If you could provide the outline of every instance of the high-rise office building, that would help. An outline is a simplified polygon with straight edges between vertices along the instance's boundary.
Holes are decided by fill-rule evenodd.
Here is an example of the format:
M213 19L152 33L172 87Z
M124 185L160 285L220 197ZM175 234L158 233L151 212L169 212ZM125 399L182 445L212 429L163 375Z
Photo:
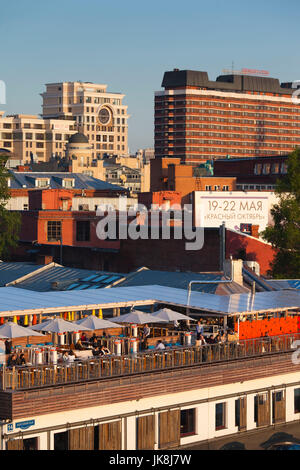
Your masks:
M163 90L155 93L155 156L160 158L167 157L178 157L187 163L191 163L210 159L223 158L227 156L240 157L287 154L300 144L300 106L292 97L294 90L291 83L280 84L278 79L262 76L246 75L234 73L217 77L217 81L209 81L207 72L174 69L165 73L162 84Z

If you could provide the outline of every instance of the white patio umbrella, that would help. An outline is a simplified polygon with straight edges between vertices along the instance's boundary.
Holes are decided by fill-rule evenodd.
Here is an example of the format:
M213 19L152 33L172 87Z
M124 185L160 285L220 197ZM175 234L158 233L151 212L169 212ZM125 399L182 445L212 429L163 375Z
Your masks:
M106 320L101 319L93 315L89 315L89 316L79 320L74 323L78 325L86 327L92 330L102 329L115 328L119 327L121 326L116 326L113 322Z
M2 334L0 334L0 339L8 339L8 337Z
M34 329L36 331L46 331L46 329L44 327L52 321L53 321L53 319L49 319L47 320L46 320L41 323L35 325L30 328Z
M55 319L47 321L37 325L36 325L31 328L37 331L45 331L55 333L63 333L70 332L87 331L91 329L84 326L82 326L76 325L70 322L60 318L55 318Z
M13 322L5 322L0 328L0 337L13 338L23 337L36 336L43 336L42 333L38 333L34 331L30 328L21 326Z
M167 308L163 308L151 314L153 316L170 322L178 320L194 320L194 319L188 316L172 310Z
M167 321L153 316L150 314L135 310L133 311L123 315L111 318L109 318L109 321L119 323L126 323L141 324L156 323L160 323L165 322Z

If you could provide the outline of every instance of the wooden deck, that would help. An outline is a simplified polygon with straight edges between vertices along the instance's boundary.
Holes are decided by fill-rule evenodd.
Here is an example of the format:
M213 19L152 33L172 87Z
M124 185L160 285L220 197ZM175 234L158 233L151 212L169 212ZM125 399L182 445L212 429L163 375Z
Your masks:
M220 344L207 345L200 347L175 347L161 351L151 350L129 355L114 355L95 358L66 365L62 364L54 365L29 366L8 368L4 367L0 372L0 390L28 390L37 388L54 387L66 384L79 383L117 377L123 377L186 367L190 367L213 363L233 361L244 358L256 357L293 351L293 342L300 338L300 333L269 338L263 338Z

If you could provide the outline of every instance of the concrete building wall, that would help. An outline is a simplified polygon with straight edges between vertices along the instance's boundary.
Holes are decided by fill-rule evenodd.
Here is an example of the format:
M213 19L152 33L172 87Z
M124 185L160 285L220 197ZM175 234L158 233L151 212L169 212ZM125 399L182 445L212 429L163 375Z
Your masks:
M135 450L137 435L136 420L138 416L155 415L155 442L154 449L159 449L159 412L177 408L181 410L194 409L196 418L195 427L195 432L188 436L180 438L180 446L236 434L237 439L240 432L235 422L235 400L241 397L246 397L247 404L246 431L256 430L258 426L254 419L254 399L260 393L270 393L270 417L268 425L274 424L272 417L272 392L281 391L285 392L286 410L284 422L290 423L299 420L300 415L294 407L294 390L300 388L299 373L289 373L270 377L219 386L215 386L184 392L145 398L135 401L128 401L106 405L96 404L92 407L78 410L36 416L33 414L21 420L16 420L3 425L3 432L6 436L2 444L4 448L6 440L11 436L16 438L16 422L31 421L30 430L26 430L23 438L38 437L40 450L47 450L47 429L50 433L50 449L54 450L54 433L62 432L74 427L80 427L80 421L94 425L95 420L99 420L103 423L122 419L122 450ZM224 428L216 430L216 406L219 402L225 404Z

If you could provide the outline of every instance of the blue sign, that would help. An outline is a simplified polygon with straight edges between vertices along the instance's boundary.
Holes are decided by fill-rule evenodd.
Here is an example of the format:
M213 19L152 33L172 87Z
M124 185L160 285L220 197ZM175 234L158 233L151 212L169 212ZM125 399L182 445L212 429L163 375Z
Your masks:
M27 421L19 422L15 424L15 427L21 429L21 430L25 430L34 425L35 425L35 420L29 420Z
M7 432L9 432L13 431L13 423L11 423L7 425Z

